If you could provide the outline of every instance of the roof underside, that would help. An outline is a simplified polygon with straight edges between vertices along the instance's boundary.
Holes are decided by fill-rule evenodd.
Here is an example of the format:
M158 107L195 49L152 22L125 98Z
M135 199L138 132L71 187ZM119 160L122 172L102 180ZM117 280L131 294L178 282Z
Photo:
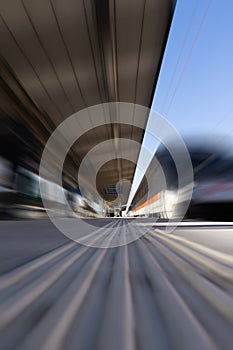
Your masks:
M82 0L17 1L1 0L0 5L1 77L0 86L1 114L7 118L22 119L29 126L40 142L41 148L37 155L38 159L46 141L59 124L71 115L87 107L102 103L119 101L134 103L149 107L151 102L157 79L171 21L175 2L171 0ZM101 141L123 136L141 143L143 136L143 129L111 123L115 121L113 116L101 127L84 134L80 140L74 144L67 157L64 168L65 182L75 185L76 173L82 158L96 145ZM133 162L120 159L103 168L98 187L100 192L104 196L106 186L115 184L124 176L131 181L136 167ZM134 149L132 159L137 160L139 149ZM117 143L113 143L114 152L118 152ZM146 114L142 123L145 127L147 119Z

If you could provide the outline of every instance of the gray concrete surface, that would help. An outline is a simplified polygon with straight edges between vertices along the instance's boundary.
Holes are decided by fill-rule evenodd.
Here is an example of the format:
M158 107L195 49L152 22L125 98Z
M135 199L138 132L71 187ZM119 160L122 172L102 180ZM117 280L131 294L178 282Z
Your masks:
M69 240L57 231L48 220L0 222L0 264L1 268L0 283L0 338L1 348L5 350L71 350L75 349L86 350L173 350L231 350L233 342L233 259L231 254L233 245L233 229L229 226L210 227L204 223L198 227L181 227L172 234L168 234L163 225L149 230L145 235L133 243L119 248L101 249L83 246ZM131 228L135 230L142 227L134 221ZM103 221L96 220L96 227L102 226Z

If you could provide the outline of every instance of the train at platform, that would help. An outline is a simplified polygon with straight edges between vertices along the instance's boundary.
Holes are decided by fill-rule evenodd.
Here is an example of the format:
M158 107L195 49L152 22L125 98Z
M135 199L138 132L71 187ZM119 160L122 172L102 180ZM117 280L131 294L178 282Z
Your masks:
M193 183L188 183L179 189L179 197L178 194L178 184L176 168L171 156L165 148L161 148L156 155L157 159L165 174L167 186L166 188L162 188L151 196L136 203L130 211L128 216L135 217L155 217L163 219L179 219L183 218L190 219L196 219L219 220L233 221L233 155L212 145L199 145L195 144L187 147L189 152L193 170ZM190 202L188 206L187 203L188 193L191 187L193 188ZM187 209L183 210L187 206Z

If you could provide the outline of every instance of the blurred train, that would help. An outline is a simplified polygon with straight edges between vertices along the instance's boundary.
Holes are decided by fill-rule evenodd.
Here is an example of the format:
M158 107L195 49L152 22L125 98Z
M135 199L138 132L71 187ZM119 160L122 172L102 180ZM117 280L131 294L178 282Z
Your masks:
M26 218L28 217L33 218L46 217L46 213L42 202L40 190L40 180L43 184L44 191L43 195L51 204L52 209L49 215L60 216L67 216L74 215L86 217L95 216L95 212L88 200L81 195L78 190L70 189L64 189L56 183L44 179L40 179L38 175L22 166L17 166L17 172L13 171L11 162L1 157L0 158L0 218L4 219L11 218ZM64 191L67 199L74 213L68 212L64 202L63 191Z
M41 181L45 190L43 195L47 200L51 202L52 211L50 215L62 215L95 216L96 213L91 204L87 199L82 196L78 190L67 186L64 190L67 200L75 213L68 212L65 203L63 195L63 188L55 183L42 178L37 175L39 171L39 161L42 150L42 146L30 128L21 120L15 120L0 114L0 218L3 219L19 217L23 218L26 217L37 218L46 216L46 212L43 206L40 191L39 181Z
M181 219L185 213L184 218L196 219L219 220L233 221L233 157L227 149L221 149L216 146L211 145L207 142L205 145L198 143L187 146L190 156L193 168L193 189L191 201L187 209L185 207L187 203L187 193L190 189L191 183L186 183L180 190L179 200L177 194L178 186L177 173L175 165L168 151L162 146L156 154L157 159L162 168L166 178L167 188L161 188L148 198L145 198L134 205L129 214L134 217L156 217L168 219ZM151 175L155 176L156 170Z

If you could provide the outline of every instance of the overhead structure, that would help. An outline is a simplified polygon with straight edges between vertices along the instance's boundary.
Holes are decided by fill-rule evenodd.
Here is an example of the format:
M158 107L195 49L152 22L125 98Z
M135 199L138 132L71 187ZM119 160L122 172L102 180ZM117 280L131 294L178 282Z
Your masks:
M0 5L0 67L1 71L0 88L0 102L1 118L21 120L30 128L40 143L36 156L38 161L47 139L60 123L73 114L85 108L98 104L110 102L128 102L150 107L159 72L176 1L168 0L38 0L1 0ZM141 143L144 131L133 126L126 128L119 124L113 124L115 115L112 115L105 125L89 132L74 144L69 153L64 166L64 178L66 182L75 187L77 170L82 159L95 145L107 139L125 137ZM111 194L106 194L106 187L115 185L123 177L131 181L135 170L135 163L125 160L119 159L103 169L98 186L100 194L107 200L112 200ZM118 144L113 141L113 147L117 153ZM133 157L137 159L139 150L137 148ZM145 127L147 120L146 114L142 123Z

